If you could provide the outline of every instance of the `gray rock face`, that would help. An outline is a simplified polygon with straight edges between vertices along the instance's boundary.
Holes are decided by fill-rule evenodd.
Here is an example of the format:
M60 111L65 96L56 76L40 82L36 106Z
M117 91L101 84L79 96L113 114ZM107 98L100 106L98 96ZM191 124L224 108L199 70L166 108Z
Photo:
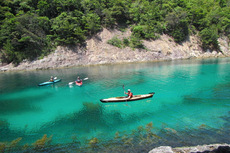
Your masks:
M166 35L162 35L159 40L151 41L147 41L143 40L143 44L146 49L134 49L127 47L121 49L114 46L108 44L107 41L115 37L120 39L127 38L132 34L130 30L123 32L116 30L112 30L103 29L103 31L94 37L86 41L86 48L81 48L77 46L69 48L60 46L56 48L55 52L54 52L47 56L42 59L38 60L31 61L25 60L15 67L13 64L4 65L0 66L0 72L18 70L25 70L48 69L52 69L57 68L77 66L86 65L105 64L118 63L135 62L152 61L173 60L182 59L199 58L222 57L230 56L230 52L229 41L227 38L219 39L220 49L221 47L222 52L218 52L214 50L210 50L204 53L200 47L200 42L197 36L190 36L188 40L179 45L174 42L173 39Z

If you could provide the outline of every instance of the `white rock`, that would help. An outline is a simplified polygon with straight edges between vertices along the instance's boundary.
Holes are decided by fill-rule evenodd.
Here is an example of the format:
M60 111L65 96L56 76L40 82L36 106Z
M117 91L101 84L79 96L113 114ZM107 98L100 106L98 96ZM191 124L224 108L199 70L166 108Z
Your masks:
M171 150L173 149L169 146L161 146L157 148L155 148L148 153L175 153Z

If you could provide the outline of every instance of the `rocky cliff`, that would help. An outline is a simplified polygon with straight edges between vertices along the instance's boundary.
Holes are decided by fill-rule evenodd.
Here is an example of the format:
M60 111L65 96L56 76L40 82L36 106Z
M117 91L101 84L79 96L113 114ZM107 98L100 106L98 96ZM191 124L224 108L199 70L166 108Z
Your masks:
M223 57L230 56L230 50L229 41L227 38L223 38L219 39L219 42L222 52L218 52L214 50L208 50L204 52L200 47L200 43L197 36L190 36L186 41L181 44L178 44L173 41L173 39L166 35L162 35L159 40L151 41L143 41L143 43L147 49L132 49L128 47L121 49L114 46L108 44L107 41L115 37L122 39L123 37L127 38L131 35L131 31L127 30L123 32L117 30L113 30L103 29L102 31L92 38L87 40L85 47L78 47L78 46L70 48L58 46L54 52L40 60L29 61L25 60L17 66L12 65L14 64L5 65L0 66L0 71L27 70L48 69L77 66L85 65L106 64L116 63L131 62L155 61L166 60L186 59L191 58L200 58L219 57Z

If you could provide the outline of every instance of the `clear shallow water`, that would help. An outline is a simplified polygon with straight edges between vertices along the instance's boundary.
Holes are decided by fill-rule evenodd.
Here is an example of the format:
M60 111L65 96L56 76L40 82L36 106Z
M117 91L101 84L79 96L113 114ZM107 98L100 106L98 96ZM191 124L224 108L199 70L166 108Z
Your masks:
M21 145L27 143L31 144L44 135L52 136L52 144L62 144L71 143L74 136L83 144L87 141L95 137L102 141L108 141L114 138L116 132L126 135L131 133L139 128L144 127L149 123L153 124L152 132L161 137L161 141L155 142L149 145L172 145L176 146L209 143L230 143L229 134L230 82L230 58L219 59L171 61L166 62L95 66L64 69L26 72L20 72L4 73L0 74L0 130L2 131L0 137L0 142L10 142L18 137L22 137ZM101 103L99 99L124 95L122 85L125 85L125 90L131 89L134 94L145 94L151 92L157 93L151 98L133 102L123 103ZM39 87L36 85L49 79L51 75L56 76L62 79L62 81L53 85ZM74 81L78 75L83 78L88 77L89 79L85 81L82 87L74 86L69 86L68 83Z

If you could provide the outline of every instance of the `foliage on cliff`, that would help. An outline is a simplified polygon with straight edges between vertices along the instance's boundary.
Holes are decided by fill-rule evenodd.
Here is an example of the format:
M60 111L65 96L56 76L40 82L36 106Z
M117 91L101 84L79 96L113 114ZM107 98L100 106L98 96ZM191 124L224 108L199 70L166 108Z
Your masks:
M24 59L32 59L46 55L54 48L58 45L66 46L71 45L79 45L84 44L85 40L100 31L102 27L111 28L115 28L119 26L125 27L130 26L132 30L132 36L126 42L130 42L133 47L139 47L142 39L157 39L160 34L167 34L173 37L177 43L183 42L189 34L199 33L203 49L219 49L219 45L217 39L222 35L230 37L230 0L139 0L6 0L0 2L0 50L1 60L8 63L13 62L18 63Z

